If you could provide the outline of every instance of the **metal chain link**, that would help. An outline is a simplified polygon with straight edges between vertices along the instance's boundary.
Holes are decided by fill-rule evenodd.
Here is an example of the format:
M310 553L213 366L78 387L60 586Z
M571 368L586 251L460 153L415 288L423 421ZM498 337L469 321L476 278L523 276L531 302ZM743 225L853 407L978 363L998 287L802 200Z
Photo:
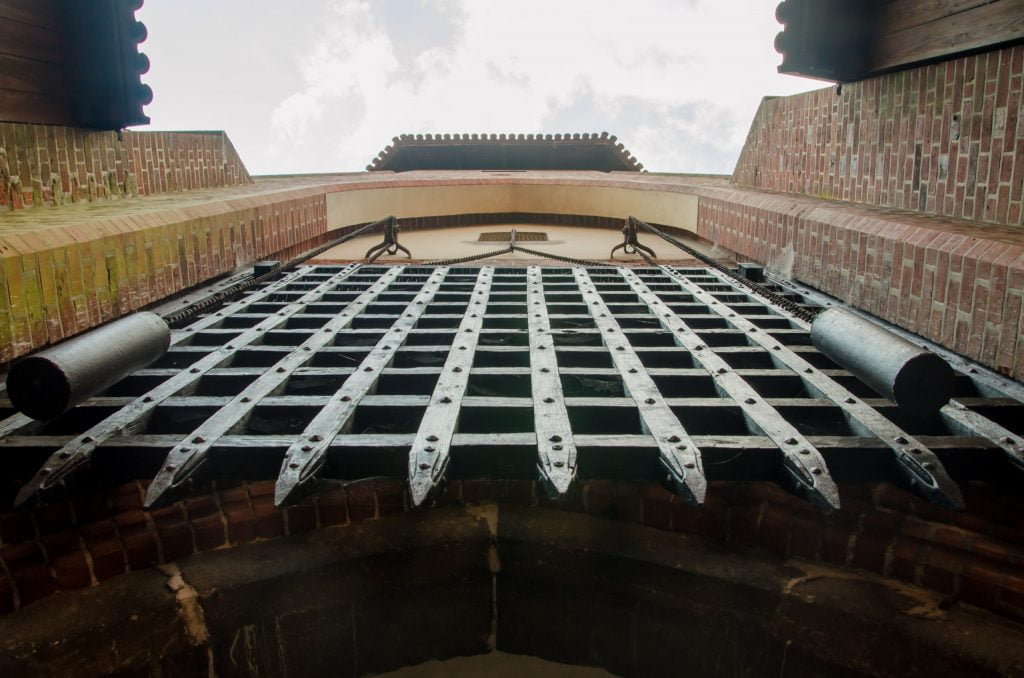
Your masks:
M752 292L764 298L802 320L811 323L818 314L822 312L825 308L817 307L806 307L782 296L753 281L748 280L722 264L690 247L641 220L634 218L637 224L707 265L723 273L736 283L748 289ZM641 255L649 265L658 266L659 264L641 252Z

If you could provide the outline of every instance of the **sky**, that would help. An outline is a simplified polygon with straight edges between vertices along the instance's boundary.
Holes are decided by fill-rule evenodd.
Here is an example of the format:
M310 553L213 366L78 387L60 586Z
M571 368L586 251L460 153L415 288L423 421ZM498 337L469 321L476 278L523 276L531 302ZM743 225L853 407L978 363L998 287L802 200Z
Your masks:
M145 110L152 120L149 130L225 130L253 174L360 171L400 133L521 133L610 132L652 172L731 173L761 97L819 89L824 83L776 73L781 57L772 47L780 26L773 17L778 0L351 0L147 0L136 16L147 25L149 37L141 47L153 64L143 80L154 89L154 100Z

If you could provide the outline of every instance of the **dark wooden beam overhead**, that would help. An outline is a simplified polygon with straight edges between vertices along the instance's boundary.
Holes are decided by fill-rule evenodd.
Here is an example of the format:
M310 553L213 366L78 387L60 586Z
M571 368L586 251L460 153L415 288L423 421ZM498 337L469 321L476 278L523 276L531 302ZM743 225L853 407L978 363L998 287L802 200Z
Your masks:
M149 123L142 108L152 100L152 91L139 79L149 68L148 58L138 51L138 44L146 39L146 28L134 18L134 12L143 5L143 0L0 0L0 121L70 126L109 130Z
M614 136L603 132L596 134L406 134L397 137L365 168L370 171L381 170L400 171L421 170L581 170L604 171L640 171L644 168Z
M775 47L784 57L779 72L841 82L854 81L882 73L999 47L1024 40L1024 0L866 0L862 2L843 0L785 0L777 6L776 17L785 28L776 36Z

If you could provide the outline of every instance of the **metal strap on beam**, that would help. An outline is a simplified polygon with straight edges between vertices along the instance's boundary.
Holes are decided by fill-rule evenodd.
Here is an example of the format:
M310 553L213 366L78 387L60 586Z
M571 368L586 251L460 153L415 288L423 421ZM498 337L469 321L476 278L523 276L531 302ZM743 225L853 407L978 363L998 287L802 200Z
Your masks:
M170 451L161 470L147 489L144 505L151 507L172 501L193 483L197 472L206 463L211 447L234 426L245 419L259 402L284 383L296 369L308 361L317 350L329 344L339 332L350 324L353 318L378 296L402 269L391 269L366 291L346 306L344 310L322 328L296 347L218 410Z
M695 360L708 371L721 391L733 399L743 411L781 450L783 457L783 468L792 487L826 512L840 508L838 490L819 451L790 423L720 357L707 347L696 333L657 296L632 270L620 268L619 272L637 295L661 321L663 326L674 334L678 343L690 351Z
M944 414L964 428L990 440L1002 449L1009 463L1019 471L1024 471L1024 439L1008 429L977 412L970 409L965 404L954 399L939 411Z
M290 446L282 465L275 488L275 505L280 506L294 502L311 489L317 473L324 464L330 443L348 424L359 403L376 382L383 368L390 364L397 350L402 344L436 293L448 271L448 267L437 267L430 276L414 300L362 362L358 370L348 378L306 427L299 441Z
M566 494L575 476L577 452L564 399L555 349L552 339L543 286L542 269L538 266L529 266L527 274L527 309L530 340L530 359L532 402L539 460L538 467L542 484L550 496L557 497Z
M895 460L911 487L930 501L955 510L963 510L964 506L962 494L935 453L922 443L833 379L814 367L806 360L750 321L720 304L711 305L715 300L714 296L668 266L661 266L663 270L685 290L725 319L737 329L746 333L749 340L769 351L782 363L793 370L842 410L851 418L880 439L893 451ZM784 309L778 309L802 326L809 327L808 323L790 314ZM727 278L715 269L708 269L712 274L727 283Z
M483 266L480 270L467 308L429 402L409 453L408 481L413 506L419 506L437 493L444 480L450 459L450 452L460 410L466 391L493 279L493 268Z
M667 478L674 491L690 504L699 505L704 501L707 485L702 466L700 452L695 443L668 405L598 292L585 268L573 268L574 274L584 300L620 374L627 392L635 401L642 421L657 443L660 453L659 458L668 473Z
M212 350L188 369L180 372L93 426L60 449L53 453L33 479L21 489L15 501L15 506L20 506L38 493L51 489L88 462L97 445L111 436L131 430L139 425L143 418L162 402L201 378L208 371L230 360L239 349L258 339L266 332L285 322L287 318L301 310L305 304L315 301L358 269L358 263L347 267L303 296L294 304L241 333L229 343ZM205 319L200 319L194 326L204 327L221 320L224 314L243 307L252 301L246 300L237 302ZM276 288L283 281L278 281L271 286Z

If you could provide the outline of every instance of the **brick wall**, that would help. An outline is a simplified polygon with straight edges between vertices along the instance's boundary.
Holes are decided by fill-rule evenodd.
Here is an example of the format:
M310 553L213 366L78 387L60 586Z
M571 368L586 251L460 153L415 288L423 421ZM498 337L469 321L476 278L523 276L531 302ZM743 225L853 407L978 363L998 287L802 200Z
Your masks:
M321 242L327 232L326 200L322 192L317 195L267 196L160 211L152 211L21 234L4 234L0 242L0 363L42 346L73 335L253 261L275 255L295 256Z
M1018 619L1024 614L1024 537L1019 518L1024 507L1020 499L986 485L969 485L964 492L968 511L957 513L938 508L886 483L843 486L843 510L828 516L769 483L720 483L702 508L690 507L662 487L607 481L579 482L564 501L549 501L533 481L452 481L439 504L460 506L496 502L581 512L673 532L696 534L785 556L859 569L911 584ZM149 512L142 510L143 484L135 482L109 490L86 493L31 510L0 515L0 613L9 613L58 591L94 586L120 574L173 561L200 552L375 519L410 510L403 483L389 480L371 480L328 489L299 505L281 511L273 507L274 481L221 485L198 496Z
M774 269L1011 376L1024 379L1024 314L1024 232L998 228L980 229L961 222L909 214L896 215L876 209L739 190L719 192L718 197L701 197L697 235L754 260L764 262ZM982 230L990 237L978 237Z
M1024 114L1021 95L1024 72L1024 44L881 76L842 86L840 95L834 87L782 98L765 98L758 111L732 178L739 185L905 209L996 224L1024 225Z
M16 209L142 196L251 183L252 179L224 132L147 132L125 131L120 141L115 133L65 127L0 122L0 208Z

